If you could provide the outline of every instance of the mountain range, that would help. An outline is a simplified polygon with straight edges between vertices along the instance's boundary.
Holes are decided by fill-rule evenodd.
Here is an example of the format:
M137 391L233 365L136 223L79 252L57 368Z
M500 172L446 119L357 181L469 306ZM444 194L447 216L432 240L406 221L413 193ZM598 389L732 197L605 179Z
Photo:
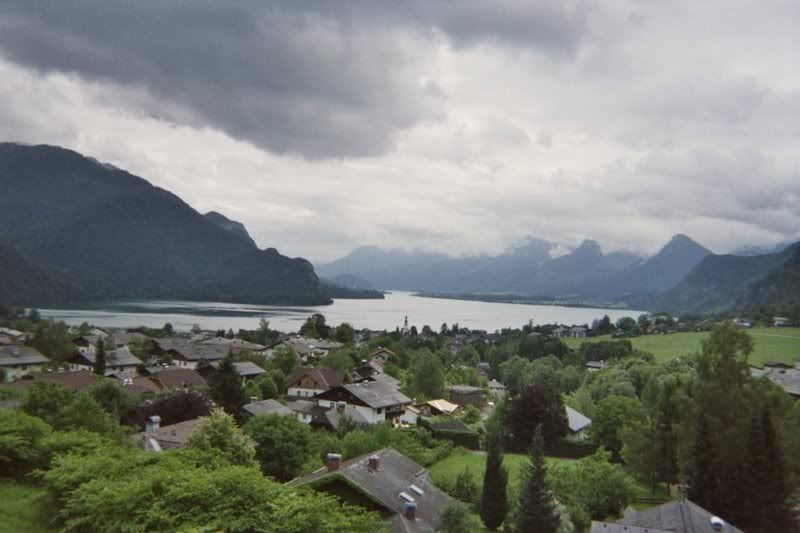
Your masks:
M242 226L214 212L202 215L173 194L127 172L61 148L4 143L0 145L0 280L0 300L17 305L106 300L113 298L165 298L267 304L323 305L331 301L308 260L283 256L273 248L259 250Z
M513 294L533 298L601 304L614 302L640 309L680 311L717 311L761 304L795 302L800 301L800 243L776 252L759 255L717 255L685 235L677 234L653 256L645 258L631 252L621 251L604 254L598 242L586 240L567 254L555 256L556 244L532 238L498 256L470 256L455 258L443 254L361 247L341 259L316 267L321 274L329 277L354 276L379 288L451 294Z

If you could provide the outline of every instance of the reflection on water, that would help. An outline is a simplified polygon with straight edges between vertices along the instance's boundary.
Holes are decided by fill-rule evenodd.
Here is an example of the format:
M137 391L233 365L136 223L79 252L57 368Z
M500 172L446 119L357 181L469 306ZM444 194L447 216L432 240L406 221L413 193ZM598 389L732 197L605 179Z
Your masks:
M519 327L532 320L534 324L551 323L584 324L608 314L613 321L622 316L638 316L640 312L632 311L481 302L416 297L406 291L387 294L385 300L335 300L332 305L307 307L266 306L212 302L166 301L124 301L67 309L40 309L42 315L76 325L85 321L97 326L122 328L139 326L158 327L169 321L176 330L189 330L195 323L204 329L256 329L261 318L268 320L272 328L287 332L297 331L307 316L318 312L324 314L330 326L348 322L358 328L394 330L408 315L409 323L420 328L426 324L437 330L442 323L457 323L463 327L493 331L507 327Z

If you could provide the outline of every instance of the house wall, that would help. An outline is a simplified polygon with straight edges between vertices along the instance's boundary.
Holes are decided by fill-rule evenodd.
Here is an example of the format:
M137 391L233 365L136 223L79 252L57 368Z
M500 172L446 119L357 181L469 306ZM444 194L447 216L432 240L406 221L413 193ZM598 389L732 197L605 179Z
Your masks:
M314 396L321 393L326 391L324 389L314 388L306 388L300 387L294 386L296 387L289 387L287 393L288 396L303 397L309 397Z
M8 366L0 367L5 371L6 377L6 381L13 381L31 373L42 372L44 369L43 365L36 364L32 365L27 365L24 364L20 365Z

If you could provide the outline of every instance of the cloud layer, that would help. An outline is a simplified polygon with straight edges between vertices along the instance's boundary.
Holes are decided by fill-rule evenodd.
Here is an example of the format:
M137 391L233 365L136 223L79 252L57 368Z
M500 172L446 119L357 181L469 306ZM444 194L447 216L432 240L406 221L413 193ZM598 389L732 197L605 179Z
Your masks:
M329 260L360 244L436 249L452 253L496 252L528 234L571 246L590 236L611 250L625 247L650 253L675 232L687 233L719 252L744 244L766 244L800 237L800 120L800 72L795 67L800 45L800 7L780 2L592 2L244 2L231 6L210 1L123 4L90 2L3 3L0 7L0 138L63 145L131 170L180 195L199 210L215 209L244 222L260 244L314 259Z

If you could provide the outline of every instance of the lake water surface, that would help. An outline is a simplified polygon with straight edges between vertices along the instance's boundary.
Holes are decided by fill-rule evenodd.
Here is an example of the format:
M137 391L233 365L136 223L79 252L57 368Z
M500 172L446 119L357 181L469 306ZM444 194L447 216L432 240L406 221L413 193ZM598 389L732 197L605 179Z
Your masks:
M308 316L318 312L324 314L330 326L348 322L360 329L391 330L402 325L405 317L420 329L426 324L437 330L443 322L450 324L456 322L462 327L492 331L508 327L520 327L532 320L534 324L554 323L575 324L591 324L592 320L607 314L613 321L623 316L639 316L640 311L481 302L419 297L407 292L394 291L383 300L335 300L332 305L308 307L267 306L206 302L174 301L124 301L67 309L40 309L42 316L77 325L85 321L98 327L161 327L168 321L175 329L188 331L195 324L206 330L229 329L256 329L261 318L268 320L271 328L287 332L297 331Z

